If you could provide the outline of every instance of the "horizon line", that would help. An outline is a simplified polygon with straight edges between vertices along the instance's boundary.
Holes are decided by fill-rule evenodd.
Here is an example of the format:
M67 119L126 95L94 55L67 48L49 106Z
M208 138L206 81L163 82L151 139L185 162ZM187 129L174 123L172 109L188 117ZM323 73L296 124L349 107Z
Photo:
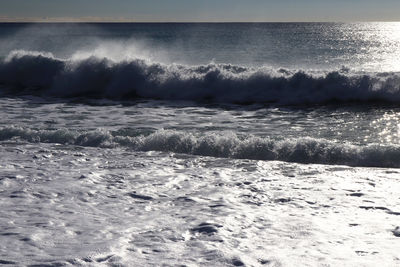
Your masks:
M276 20L261 19L247 20L234 20L226 19L222 20L210 19L189 20L185 19L168 19L164 18L158 19L135 19L131 17L127 17L121 16L122 17L94 16L70 17L69 16L51 17L46 16L40 17L17 17L0 14L0 23L350 23L373 22L400 22L400 19L397 20L393 19L346 19L344 18L335 20L330 18L311 18L308 20L299 18Z
M42 24L51 23L133 23L154 23L154 24L158 23L162 24L163 23L179 24L180 23L198 23L196 24L205 23L216 23L214 24L223 23L363 23L396 22L400 22L400 20L313 20L305 21L307 20L279 21L227 21L205 21L184 21L186 20L178 21L170 21L166 20L164 21L148 20L139 21L131 20L2 20L0 17L0 23L44 23Z

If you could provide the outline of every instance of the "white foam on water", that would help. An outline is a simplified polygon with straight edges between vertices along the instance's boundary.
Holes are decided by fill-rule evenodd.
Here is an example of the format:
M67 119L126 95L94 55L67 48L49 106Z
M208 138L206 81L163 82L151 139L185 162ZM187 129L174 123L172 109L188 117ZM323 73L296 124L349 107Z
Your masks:
M51 54L27 51L13 51L0 65L0 83L5 86L7 94L38 94L44 96L125 99L147 98L152 99L185 100L225 103L263 103L300 104L340 102L380 102L398 103L400 99L400 77L398 73L352 73L347 71L321 72L314 73L304 70L293 71L282 69L272 69L264 67L245 67L236 65L211 63L207 65L192 66L175 64L163 64L144 59L132 58L116 61L106 57L98 57L97 53L66 60L54 58Z
M267 160L277 160L291 162L327 164L341 164L353 166L388 167L400 167L400 146L396 144L371 144L362 146L336 142L308 137L293 139L285 139L281 140L274 138L249 136L241 137L232 132L208 133L201 135L196 135L179 131L167 130L160 130L147 135L127 136L119 131L110 132L105 130L87 131L71 131L66 129L54 130L36 130L12 126L0 128L0 141L12 140L17 138L31 142L55 143L67 145L76 145L80 146L109 148L116 147L125 147L137 151L159 151L181 153L196 155L229 158Z
M307 165L281 162L203 157L159 152L130 152L119 148L75 147L53 144L33 143L25 144L23 152L18 152L13 148L22 146L8 142L0 147L2 164L6 166L14 165L20 176L16 181L14 168L0 169L1 181L11 181L0 193L2 208L0 212L1 260L17 265L40 264L94 265L105 264L144 265L175 264L196 265L281 265L352 264L373 265L378 261L388 266L398 265L397 238L393 233L398 225L399 206L397 178L400 172L396 169L380 169L322 165Z

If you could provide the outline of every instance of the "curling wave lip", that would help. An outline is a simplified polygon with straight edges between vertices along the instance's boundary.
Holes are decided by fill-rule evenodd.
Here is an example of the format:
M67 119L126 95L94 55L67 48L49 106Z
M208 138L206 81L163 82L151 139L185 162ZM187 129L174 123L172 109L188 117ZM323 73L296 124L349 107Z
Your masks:
M18 127L2 127L0 131L0 142L17 138L31 142L55 143L80 146L109 148L121 146L138 151L158 151L226 158L263 160L275 160L301 163L336 164L365 167L387 167L400 168L400 145L386 145L370 144L366 146L359 146L347 143L338 143L322 139L307 137L294 139L290 138L281 140L267 137L262 138L249 135L245 137L240 137L234 133L209 133L201 135L196 135L179 131L165 130L160 130L147 135L130 136L118 135L114 132L102 130L79 132L65 129L53 130L36 130Z
M14 51L4 60L0 64L0 82L3 87L3 92L10 94L32 94L44 96L67 97L103 98L114 99L135 99L140 98L174 100L187 100L203 102L228 103L250 103L305 104L321 104L335 102L371 102L400 103L400 74L395 72L389 73L352 73L348 70L329 72L314 73L303 71L293 71L282 69L253 68L227 64L213 64L192 66L173 64L161 64L139 59L117 62L104 58L91 57L79 60L67 60L59 59L47 53L20 51Z

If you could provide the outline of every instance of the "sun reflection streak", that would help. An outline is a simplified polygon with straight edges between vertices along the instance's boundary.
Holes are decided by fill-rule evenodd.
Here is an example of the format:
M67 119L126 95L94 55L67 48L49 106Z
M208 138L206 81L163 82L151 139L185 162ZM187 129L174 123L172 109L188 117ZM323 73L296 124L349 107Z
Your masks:
M378 42L377 45L373 46L367 51L371 56L375 65L375 70L386 71L392 71L396 72L400 71L400 22L394 22L392 23L379 23L373 24L372 28L376 29L373 31L367 31L364 37L366 41L373 42L373 41Z
M370 126L374 129L377 134L376 138L371 136L371 138L369 139L375 138L379 139L374 141L380 141L380 143L400 144L400 114L398 113L392 113L386 112L382 117L371 122Z

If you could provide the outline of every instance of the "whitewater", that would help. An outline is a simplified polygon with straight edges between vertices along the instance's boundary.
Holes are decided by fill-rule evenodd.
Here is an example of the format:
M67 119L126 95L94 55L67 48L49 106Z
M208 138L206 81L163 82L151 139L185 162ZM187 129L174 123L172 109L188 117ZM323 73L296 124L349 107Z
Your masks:
M400 217L400 23L245 23L65 24L3 24L0 31L0 264L14 266L360 266L399 266Z

